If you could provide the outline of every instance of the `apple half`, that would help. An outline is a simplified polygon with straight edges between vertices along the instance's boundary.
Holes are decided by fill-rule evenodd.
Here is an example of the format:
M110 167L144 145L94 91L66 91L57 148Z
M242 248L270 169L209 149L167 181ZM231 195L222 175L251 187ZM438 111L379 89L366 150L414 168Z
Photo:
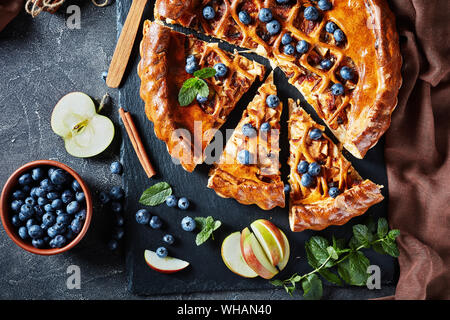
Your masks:
M286 251L284 239L280 229L271 222L264 219L260 219L253 222L250 226L258 241L261 245L266 255L273 266L277 266L284 258L285 252Z
M253 278L259 276L256 272L251 269L245 261L243 257L240 249L241 233L238 231L231 234L225 238L222 244L221 250L221 254L224 262L227 267L233 272L240 276L248 278Z
M171 257L159 258L155 252L150 250L144 250L144 256L145 260L149 267L159 272L168 274L177 272L182 270L189 266L189 262L184 261L176 258Z
M89 96L81 92L73 92L64 96L55 106L51 118L51 125L52 129L55 133L63 138L67 152L76 157L85 158L97 155L104 151L111 143L114 137L115 131L112 121L107 117L97 114L95 104Z

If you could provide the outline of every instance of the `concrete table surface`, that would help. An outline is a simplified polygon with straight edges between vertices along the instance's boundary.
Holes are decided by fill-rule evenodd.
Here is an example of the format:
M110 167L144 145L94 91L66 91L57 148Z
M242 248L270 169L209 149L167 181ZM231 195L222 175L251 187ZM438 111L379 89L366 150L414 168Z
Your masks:
M80 159L70 156L65 150L62 140L51 131L50 116L53 107L62 96L72 91L82 91L99 100L107 91L115 101L118 90L108 89L101 74L108 69L117 38L116 23L116 3L104 8L94 7L90 1L69 1L81 7L81 29L69 29L66 24L66 5L54 15L43 13L34 19L24 13L20 14L0 35L0 180L2 186L11 173L22 164L37 159L53 159L67 164L79 172L89 185L94 195L103 190L109 190L111 186L121 184L121 177L110 174L108 164L118 159L121 143L118 134L112 145L102 155L89 159ZM264 291L209 293L199 293L187 295L172 295L145 297L134 296L128 291L123 250L112 254L106 247L111 232L107 226L110 213L96 206L94 217L86 237L71 252L51 257L37 256L20 249L8 237L2 227L0 231L0 299L271 299L292 299L281 289ZM324 299L365 299L394 294L395 286L385 286L380 290L369 290L365 288L325 288ZM79 265L81 273L81 289L68 289L66 283L68 277L67 268L72 265ZM117 106L113 105L112 109L105 112L119 126Z

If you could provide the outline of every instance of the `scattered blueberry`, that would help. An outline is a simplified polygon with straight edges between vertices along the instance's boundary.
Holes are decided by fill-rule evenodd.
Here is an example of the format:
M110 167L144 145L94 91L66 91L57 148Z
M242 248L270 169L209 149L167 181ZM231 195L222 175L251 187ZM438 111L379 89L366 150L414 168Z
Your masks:
M52 183L57 185L61 185L66 183L68 179L68 175L67 174L64 170L60 169L57 169L53 171L50 176L50 179Z
M156 251L157 256L161 258L164 258L168 256L168 250L164 247L159 247Z
M329 70L333 65L333 62L332 61L328 59L325 59L320 62L320 64L321 68L325 70Z
M113 174L122 174L123 170L123 168L122 164L118 161L115 161L111 163L110 168L110 172Z
M168 207L172 207L172 208L177 206L177 201L178 201L175 195L170 195L166 200L166 204Z
M266 99L266 103L268 107L272 108L276 108L279 104L280 102L279 98L275 95L269 95Z
M105 81L106 81L108 74L108 73L109 72L105 71L103 72L102 72L101 76L104 82Z
M261 22L266 22L264 23L270 22L273 18L273 16L271 10L267 8L262 8L259 13L258 17Z
M256 135L256 131L254 127L249 123L247 123L242 126L242 134L247 137L255 137Z
M352 69L346 66L345 66L340 69L340 74L343 79L348 80L352 80L354 76Z
M191 63L195 63L196 61L196 59L194 55L189 55L186 59L186 64Z
M116 227L118 228L115 228L113 234L113 238L117 240L121 240L123 238L124 234L124 229L120 227Z
M109 194L103 191L99 193L99 199L102 204L106 204L110 202L111 200L111 199L109 195Z
M221 63L218 63L214 65L214 68L216 72L215 76L221 78L219 77L223 77L227 74L228 70L227 66L225 64Z
M31 174L27 173L22 175L21 175L18 180L19 184L23 186L31 184L33 181Z
M114 213L118 213L122 212L123 208L122 204L119 202L112 202L111 204L111 208Z
M167 234L163 237L163 241L168 244L171 245L173 244L175 240L173 236L171 234Z
M145 225L149 223L150 221L151 216L147 209L141 209L139 210L138 210L135 216L137 223L140 224Z
M199 94L197 94L196 99L200 104L206 103L208 101L208 97L204 97Z
M215 12L213 7L211 6L205 6L203 9L203 16L206 20L210 20L214 19L215 15Z
M286 45L285 45L283 50L284 54L289 55L293 55L295 52L295 48L292 44L288 44Z
M305 7L304 14L305 19L306 19L310 21L314 21L318 20L319 16L319 12L318 11L315 7L311 6L310 6L306 8Z
M314 180L312 176L307 173L306 173L302 175L301 180L301 184L305 187L310 187L314 184Z
M338 28L336 24L334 22L330 21L326 23L325 30L329 33L334 33L334 31Z
M251 159L251 155L249 151L244 149L238 152L237 159L239 163L244 165L248 165L252 162Z
M195 62L191 62L186 64L185 70L188 74L192 74L199 69L199 67L197 63Z
M341 42L345 40L345 36L344 32L340 29L336 29L333 33L334 38L336 42Z
M281 41L283 45L286 45L291 43L292 42L292 38L290 34L289 33L285 33L282 37Z
M271 127L270 123L268 122L266 122L262 124L260 128L260 129L262 132L266 132L270 131Z
M113 251L117 250L117 249L119 245L118 241L114 239L113 239L108 242L108 246L109 250Z
M307 161L304 160L300 161L300 162L297 167L297 170L299 174L303 174L307 172L308 171L309 163Z
M331 10L332 6L332 4L327 0L319 0L318 2L318 6L320 10L324 11Z
M284 187L284 192L286 193L290 192L291 188L289 184L285 184Z
M185 197L181 197L178 201L178 208L182 210L186 210L188 209L190 204L189 200Z
M122 227L124 224L124 218L121 214L117 213L115 215L115 221L114 221L116 226L118 227ZM76 216L77 219L84 220L84 218L82 216L78 217Z
M339 195L340 192L338 188L337 187L333 187L329 189L329 193L328 191L330 197L335 198Z
M191 232L192 231L196 228L196 223L194 219L188 216L187 216L182 219L181 224L183 230Z
M266 28L269 34L271 35L275 35L279 33L281 29L281 27L280 23L276 20L273 20L268 23L267 22Z
M120 199L124 198L125 193L123 189L119 186L115 186L111 189L110 194L111 198L114 200L122 200Z
M316 162L312 162L314 163L309 164L308 170L308 174L312 176L317 176L319 175L321 171L321 166Z
M251 18L249 14L245 11L240 11L238 15L240 22L241 22L246 25L250 24L251 22Z
M149 224L153 229L158 229L162 227L162 221L158 216L155 216L151 217Z
M314 128L312 129L311 129L309 133L309 137L313 140L318 140L322 138L323 133L320 129Z
M302 54L306 53L309 49L309 45L307 41L303 40L302 40L297 43L296 49L298 53Z
M33 180L36 181L40 181L44 176L44 170L41 168L34 168L32 171L31 175Z
M66 208L66 212L69 214L73 214L77 213L80 209L80 205L77 201L73 201L69 203Z
M342 84L338 83L334 84L333 85L331 88L332 94L336 96L339 96L344 94L344 86Z

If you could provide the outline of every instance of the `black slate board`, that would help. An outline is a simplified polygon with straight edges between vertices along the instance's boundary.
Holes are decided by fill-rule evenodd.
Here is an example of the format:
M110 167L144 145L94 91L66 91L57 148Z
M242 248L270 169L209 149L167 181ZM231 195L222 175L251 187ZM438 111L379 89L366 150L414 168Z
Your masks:
M124 140L121 150L121 158L125 168L124 181L127 194L127 221L126 258L129 289L133 293L143 295L216 291L231 291L274 288L269 282L261 278L251 279L244 279L229 271L222 261L220 247L223 240L230 233L244 228L256 219L263 218L271 220L286 233L291 245L291 258L287 268L277 276L283 279L295 272L305 273L310 270L305 258L304 243L310 236L317 234L330 238L332 233L338 237L351 237L352 225L363 222L370 214L375 218L387 215L387 177L384 163L383 140L369 152L364 160L358 160L346 154L361 175L385 186L382 193L386 198L383 202L373 207L363 216L354 219L342 227L331 227L321 232L306 231L299 233L290 232L288 222L288 209L277 208L270 211L264 211L255 206L244 206L231 199L224 199L217 196L214 191L206 187L209 169L208 165L199 165L193 173L188 173L179 166L173 164L164 144L155 137L152 123L148 121L144 113L144 104L139 96L140 80L136 71L139 60L138 47L141 37L140 31L119 95L119 105L131 112L158 175L151 180L147 179L135 155L130 142L122 128ZM164 205L148 209L153 213L160 216L164 222L162 230L153 230L149 227L138 225L134 219L134 213L143 206L138 203L141 192L158 181L167 181L173 188L175 195L188 197L191 201L191 208L187 211L169 208ZM174 235L177 243L168 247L170 255L189 261L192 265L181 272L170 275L160 274L146 266L143 255L145 249L155 250L163 244L162 237L167 233ZM215 241L209 241L198 248L195 244L195 234L183 231L180 226L181 219L186 215L195 216L206 216L211 215L223 222L223 226L215 233ZM397 269L395 259L372 252L366 252L371 262L381 267L382 283L392 283L396 277ZM274 74L279 96L286 106L288 97L304 101L299 92L289 84L281 71L277 68ZM222 130L234 128L239 121L243 110L252 99L261 82L257 82L252 88L239 102ZM280 157L283 177L286 181L289 169L286 163L289 151L287 135L287 107L282 114L282 129L280 145L282 151ZM118 28L119 32L131 5L131 0L117 1ZM267 66L270 72L270 66L266 59L250 54L243 54ZM150 1L144 15L145 19L152 19L153 1ZM311 107L303 104L316 121L320 121ZM226 44L220 43L223 48L230 49ZM328 130L327 135L332 136Z

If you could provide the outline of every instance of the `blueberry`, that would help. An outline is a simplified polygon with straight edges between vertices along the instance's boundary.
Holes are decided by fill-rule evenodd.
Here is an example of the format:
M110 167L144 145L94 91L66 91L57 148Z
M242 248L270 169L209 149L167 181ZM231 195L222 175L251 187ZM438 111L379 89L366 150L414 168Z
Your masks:
M119 200L123 198L124 198L125 193L123 189L119 186L115 186L111 189L110 194L111 198L114 200Z
M80 205L77 201L73 201L69 203L66 208L66 212L69 214L73 214L77 213L80 209Z
M22 192L26 193L24 194L29 194L31 190L31 189L30 185L24 185L22 188Z
M21 226L22 222L17 214L13 216L12 215L11 221L12 225L16 227L17 227Z
M173 244L175 240L173 236L171 234L167 234L163 237L163 241L168 244L171 245Z
M208 97L204 97L199 94L197 94L196 99L200 104L206 103L208 101Z
M251 18L249 14L245 11L240 11L238 15L240 22L241 22L246 25L250 24L251 22Z
M280 102L279 98L275 95L269 95L266 99L266 103L268 107L272 108L276 108L279 104Z
M260 128L260 129L262 132L266 132L270 131L271 127L270 123L268 122L266 122L262 124Z
M48 199L45 197L39 197L37 200L38 205L40 206L44 206L48 203L49 203Z
M322 138L323 133L320 129L314 128L312 129L311 129L309 133L309 137L313 140L318 140Z
M117 240L121 240L123 238L124 234L124 229L120 227L116 228L115 227L113 234L113 238Z
M63 210L61 209L59 209L55 211L56 215L65 214L67 213Z
M106 204L110 202L111 200L111 199L108 193L102 191L99 195L99 199L102 204Z
M310 164L308 168L308 174L312 176L317 176L319 175L321 171L321 166L316 162L314 162Z
M66 214L61 214L56 217L56 223L60 223L66 226L69 225L70 222L71 224L72 218L70 215Z
M122 164L118 161L114 161L116 162L111 163L110 168L110 172L113 174L122 174L123 168Z
M78 202L82 202L85 201L85 196L84 192L77 192L75 197Z
M333 33L334 38L336 42L341 42L345 40L345 36L344 32L340 29L336 29Z
M166 200L166 204L168 207L172 207L172 208L177 206L177 201L178 201L175 195L170 195Z
M145 225L149 223L151 216L147 209L141 209L139 210L138 210L135 216L137 223L140 224Z
M283 45L287 45L291 43L293 39L292 38L290 34L289 33L285 33L282 37L281 41Z
M32 218L31 218L27 220L26 225L27 229L28 229L32 226L37 224L36 220Z
M247 123L242 126L242 134L247 137L255 137L256 135L256 131L254 127L249 123Z
M285 184L284 187L284 192L286 193L290 192L291 188L289 184Z
M279 33L281 29L281 27L280 23L276 20L273 20L268 23L267 23L266 27L267 31L270 35L275 35Z
M50 240L49 245L53 248L62 248L66 243L66 238L62 235L58 235L53 238L55 239Z
M75 219L80 219L78 220L84 221L86 219L86 215L87 215L86 209L83 209L81 210L77 213L75 215Z
M164 258L168 256L168 250L164 247L159 247L156 251L157 256L161 258Z
M40 187L46 192L50 192L56 189L52 182L48 179L45 179L40 182Z
M12 197L15 200L21 200L25 199L26 195L25 194L22 190L15 190L17 191L13 192Z
M76 191L80 191L82 190L81 186L77 180L73 180L72 184L71 186L73 191L78 192Z
M27 173L22 175L21 175L18 180L19 184L23 186L31 184L33 181L31 174Z
M178 208L182 210L186 210L188 209L190 204L189 200L185 197L183 197L178 200Z
M111 204L111 208L114 213L118 213L122 212L123 208L122 204L119 202L112 202Z
M43 215L42 220L42 225L46 226L46 228L47 228L53 225L56 221L55 215L51 213L47 213Z
M216 72L215 76L221 78L219 77L223 77L227 74L228 70L227 66L225 64L221 63L218 63L214 65L214 68Z
M181 226L183 230L191 232L192 231L196 228L196 223L194 219L188 216L187 216L183 218L181 222Z
M326 32L330 33L334 33L334 31L338 28L336 24L333 22L329 21L329 23L328 21L325 27Z
M47 193L47 199L50 200L54 200L60 198L60 194L57 192L52 191L52 192Z
M189 62L191 63L187 63L185 67L185 71L189 74L192 74L199 69L199 67L197 63L195 62Z
M58 234L56 230L53 226L49 226L51 227L48 227L47 231L47 235L51 238L57 237L55 236Z
M72 191L68 190L66 190L62 192L61 197L61 201L65 204L67 204L73 201L74 197Z
M31 205L25 204L23 205L22 205L20 209L20 213L22 213L24 217L29 218L35 213L34 210L34 209Z
M61 185L67 183L68 179L68 174L62 169L56 169L51 173L50 178L51 182L56 185Z
M45 247L45 241L42 239L32 239L32 245L36 248L37 248L41 249Z
M301 180L301 184L305 187L310 187L314 184L314 180L312 176L307 173L306 173L302 175Z
M318 11L315 7L311 6L308 6L304 11L304 15L305 19L309 20L310 21L314 21L318 20L319 16L319 12Z
M45 214L45 212L42 206L36 205L34 207L33 205L34 212L35 210L35 215L40 218Z
M118 241L114 239L113 239L108 242L108 246L109 250L113 251L117 250L117 249L119 245Z
M194 55L189 55L186 59L186 64L191 63L195 63L196 61L196 59Z
M340 69L340 74L343 79L348 80L352 80L354 76L352 69L346 66L345 66Z
M18 231L19 237L24 240L28 239L29 237L27 228L24 226L23 226L18 229Z
M24 202L26 204L31 205L29 206L34 206L36 204L36 200L35 199L31 197L27 197Z
M44 170L41 168L34 168L32 171L31 176L34 181L39 181L43 179L44 175Z
M288 3L290 0L276 0L277 3L282 4Z
M332 8L332 4L327 0L319 0L318 2L318 6L320 10L325 11L330 10Z
M335 198L339 195L340 192L338 188L337 187L333 187L329 189L329 193L328 191L330 197Z
M344 94L344 86L342 84L338 83L334 84L333 85L331 88L332 94L336 96L339 96Z
M61 234L65 232L66 230L66 225L60 222L56 222L52 227L56 232L57 234Z
M103 80L104 81L106 81L108 76L108 72L107 71L103 71L105 72L102 72L101 77Z
M65 238L70 241L71 240L75 238L76 235L69 227L64 234Z
M307 161L304 160L300 161L300 162L297 167L297 171L299 174L303 174L307 172L308 171L309 163Z
M238 152L237 158L238 162L244 165L249 165L252 161L250 152L247 150L244 149Z
M325 70L329 70L333 65L333 62L332 61L328 59L325 59L320 62L320 64L321 68Z
M162 221L158 216L155 216L151 217L149 224L153 229L158 229L162 227Z
M270 22L273 18L273 16L271 10L267 8L262 8L259 13L258 17L261 22Z
M30 237L34 239L38 239L42 237L44 233L44 232L40 226L38 225L33 225L28 229L28 233Z
M11 204L11 208L14 212L18 213L20 211L21 207L24 203L22 200L13 200Z
M214 19L215 15L215 12L213 7L211 6L205 6L203 9L203 16L206 20L210 20Z
M114 221L116 226L118 227L122 227L124 224L124 218L121 214L117 213L115 215ZM81 216L80 218L76 216L76 218L81 219L79 220L84 220L83 216L82 218Z
M293 55L295 52L295 48L292 44L288 44L286 45L285 45L283 50L284 54L289 55Z
M81 231L83 226L83 222L82 221L78 219L74 219L70 224L70 229L76 234L77 234Z
M296 49L298 53L303 54L307 52L309 48L309 43L304 40L302 40L298 42L296 46Z
M50 167L47 172L48 173L48 177L52 176L50 175L58 168L52 167Z
M30 192L30 196L34 198L37 198L38 197L36 193L37 193L38 187L33 187Z
M36 191L35 193L37 197L46 197L46 195L47 193L43 187L37 187Z

